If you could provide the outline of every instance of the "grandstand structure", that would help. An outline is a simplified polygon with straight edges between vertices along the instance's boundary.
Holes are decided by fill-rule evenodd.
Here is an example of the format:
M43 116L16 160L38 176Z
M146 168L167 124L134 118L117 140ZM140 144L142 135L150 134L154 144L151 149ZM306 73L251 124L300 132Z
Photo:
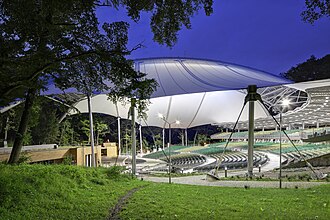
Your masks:
M223 173L223 170L245 170L248 165L248 155L247 153L248 145L247 141L241 141L231 142L225 150L225 142L220 142L203 146L171 146L172 162L172 172L183 173L190 173L194 172L201 173L209 173L219 168ZM313 166L330 166L330 145L327 143L297 143L296 146L299 149L300 155L290 143L282 143L282 168L291 168L306 167L305 159ZM279 141L271 142L264 141L255 143L253 157L253 167L262 169L265 171L263 167L267 165L270 161L269 155L276 155L279 157ZM154 173L155 172L169 172L168 162L168 147L164 151L160 151L144 155L143 158L156 159L167 162L167 165L163 163L154 167L149 167L142 169L142 172ZM269 170L279 168L279 162L277 165Z
M230 148L225 151L224 147L224 143L217 143L213 144L210 144L206 146L171 146L171 150L172 158L171 157L172 172L184 173L199 172L208 172L216 169L221 161L220 169L226 169L230 170L239 169L245 169L247 166L248 156L246 151L237 150L237 144L235 148ZM168 163L168 154L169 150L167 147L164 151L160 151L149 154L143 156L143 158L156 159L162 160ZM265 153L261 152L255 152L253 158L253 163L255 167L261 166L268 162L268 157ZM168 165L163 163L159 166L153 167L149 167L142 171L157 172L168 172Z
M291 104L288 108L282 110L282 125L285 130L291 132L290 130L302 131L308 128L314 128L316 133L321 127L330 127L330 86L322 83L322 81L316 82L304 83L296 87L304 89L304 85L310 84L311 88L307 86L304 91L299 89L295 91L288 87L280 89L279 87L275 88L271 88L274 92L274 93L271 92L263 96L263 91L271 89L269 88L261 89L260 90L261 95L269 110L270 114L274 114L276 119L279 121L280 113L281 109L280 102L283 98L289 99ZM272 130L279 130L278 126L269 114L268 116L255 119L255 130L259 131ZM240 120L237 127L237 131L243 131L248 129L248 124L247 120ZM223 122L225 123L217 123L218 127L229 128L233 128L234 122L229 123ZM301 139L307 139L311 130L307 130L305 134L302 133ZM218 140L217 134L211 137Z

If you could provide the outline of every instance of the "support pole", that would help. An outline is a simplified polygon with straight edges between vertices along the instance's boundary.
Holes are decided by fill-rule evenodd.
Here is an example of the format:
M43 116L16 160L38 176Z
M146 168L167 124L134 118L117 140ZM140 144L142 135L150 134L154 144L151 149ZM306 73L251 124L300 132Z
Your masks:
M169 162L169 184L171 184L171 173L172 169L171 160L171 156L170 143L168 143L168 148Z
M256 85L249 85L248 88L248 93L246 97L245 98L245 103L249 102L249 116L248 135L248 176L251 177L253 176L253 157L254 137L254 104L256 100L262 101L261 98L261 96L257 93L257 89Z
M198 132L197 130L194 137L193 146L195 146L196 139L197 137Z
M134 177L136 174L136 139L135 122L135 98L132 98L131 101L131 111L130 109L131 117L132 128L131 130L132 148L132 176Z
M164 151L165 148L165 128L163 128L162 133L163 149Z
M89 113L90 129L90 133L91 155L91 166L94 167L96 166L95 161L94 143L94 139L93 122L92 110L91 99L91 95L89 94L87 95L88 101L88 109Z
M61 117L58 122L59 124L65 119L68 114L68 110L69 112L71 109L71 108L67 110L67 112L64 113Z
M254 136L254 101L249 101L249 120L248 137L248 175L250 178L253 174L253 154Z
M188 146L188 140L187 129L185 129L185 143L186 141L185 146Z
M125 144L126 148L125 146L126 150L125 154L128 155L128 139L127 128L126 126L125 133Z
M8 147L7 141L9 126L9 116L7 116L6 119L6 124L4 130L4 140L3 144L5 148Z
M169 148L171 145L171 135L172 137L171 132L171 125L169 122Z
M142 138L142 126L140 123L139 128L139 133L140 145L140 149L141 155L143 155L143 151Z
M117 121L118 123L118 127L117 125L118 129L118 154L121 155L121 128L120 117L118 117Z

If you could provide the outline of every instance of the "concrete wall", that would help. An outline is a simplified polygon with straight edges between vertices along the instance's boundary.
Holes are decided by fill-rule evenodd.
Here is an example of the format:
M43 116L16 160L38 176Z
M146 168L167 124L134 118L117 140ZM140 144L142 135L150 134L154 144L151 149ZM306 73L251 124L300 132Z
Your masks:
M117 143L103 143L103 147L101 147L102 152L102 156L113 157L117 157L118 155L118 148L116 144Z

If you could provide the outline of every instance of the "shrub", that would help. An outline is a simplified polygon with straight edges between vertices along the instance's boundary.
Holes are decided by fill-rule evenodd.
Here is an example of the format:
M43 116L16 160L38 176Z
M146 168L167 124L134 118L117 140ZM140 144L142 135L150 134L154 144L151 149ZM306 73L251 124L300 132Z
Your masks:
M123 174L123 172L125 169L125 167L121 166L113 166L109 168L108 168L106 172L106 173L108 177L108 178L113 179L118 179L122 177L126 178L129 176L125 174Z

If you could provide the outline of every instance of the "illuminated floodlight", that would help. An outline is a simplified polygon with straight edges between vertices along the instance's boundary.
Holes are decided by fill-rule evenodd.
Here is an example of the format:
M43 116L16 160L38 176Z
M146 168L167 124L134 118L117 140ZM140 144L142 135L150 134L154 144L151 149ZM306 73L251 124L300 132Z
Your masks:
M158 117L162 119L164 118L164 115L160 113L158 113Z
M291 103L289 99L283 99L282 101L282 105L285 106L289 106Z

